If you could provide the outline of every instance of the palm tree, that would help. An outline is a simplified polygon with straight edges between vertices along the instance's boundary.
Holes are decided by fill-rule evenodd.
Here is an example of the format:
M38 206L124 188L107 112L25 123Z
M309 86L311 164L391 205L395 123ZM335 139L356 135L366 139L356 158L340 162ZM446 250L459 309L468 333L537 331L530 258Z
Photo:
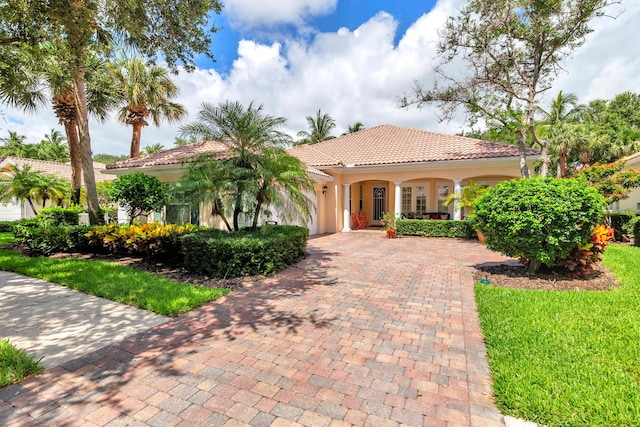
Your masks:
M10 165L10 175L4 174L0 179L0 199L4 202L9 202L14 198L22 202L26 200L29 204L33 212L37 212L34 202L37 200L36 185L40 175L38 172L32 171L29 166L23 168L19 168L14 165Z
M301 131L296 135L302 139L296 142L296 145L313 144L326 140L334 138L330 133L336 126L335 120L331 118L328 114L322 114L320 109L316 112L316 117L308 116L306 118L310 131Z
M538 110L543 116L544 120L538 128L540 136L549 142L549 152L558 156L558 176L563 178L566 174L567 168L567 159L571 150L584 150L584 136L589 135L576 127L583 126L579 121L586 108L584 105L579 105L577 96L574 94L563 95L561 90L551 104L551 108L547 111L539 107Z
M34 191L36 199L40 201L43 208L45 207L48 200L54 200L59 207L67 195L69 190L70 184L68 180L64 178L59 178L52 174L41 174L35 182Z
M58 131L53 128L49 134L45 134L45 138L40 143L38 149L38 155L40 159L51 161L64 162L62 163L69 161L69 148L66 143L66 138Z
M283 149L279 147L268 147L264 151L258 170L258 182L252 227L256 229L261 211L264 206L271 207L277 210L281 218L286 222L296 220L309 221L311 217L311 212L314 206L307 194L314 194L313 182L307 173L304 164L298 159L290 155Z
M130 158L137 158L140 154L141 127L148 126L147 120L150 116L154 125L159 126L161 121L165 120L170 123L180 122L186 115L186 110L182 105L169 101L179 94L179 89L171 79L167 70L160 66L148 63L141 58L131 57L125 57L114 64L113 70L115 83L120 90L123 101L123 105L119 112L119 120L124 123L133 127L130 154Z
M141 153L147 155L160 152L164 150L166 148L160 143L155 143L157 144L153 144L146 146Z
M343 136L348 134L356 132L364 129L364 127L363 123L358 121L352 125L348 125L348 127L347 132L346 132L342 134Z
M0 147L0 151L3 157L6 156L24 157L25 151L25 145L26 136L22 135L18 135L18 133L13 131L8 131L8 136L4 138L0 138L3 143L3 147Z
M257 172L264 156L264 150L269 147L280 146L290 142L290 138L280 130L287 122L283 117L274 117L264 113L262 104L257 107L252 103L246 108L238 102L224 102L216 107L208 103L203 103L196 121L181 128L181 137L194 137L205 140L217 140L226 146L227 152L220 158L203 158L200 163L217 163L208 167L213 176L220 181L220 187L215 191L210 191L214 196L214 205L220 199L220 207L229 206L233 211L233 230L239 230L239 217L251 199L255 199L255 193L259 177Z
M67 141L72 172L71 189L71 204L78 204L83 173L82 158L78 128L78 110L75 102L73 77L61 60L63 54L56 45L48 43L38 44L36 53L21 49L13 49L13 54L21 56L23 66L9 69L3 68L0 80L0 100L8 104L26 111L35 111L47 102L46 92L50 93L54 112L60 123L64 126ZM104 76L106 68L103 61L95 54L86 59L88 64L86 75L88 84L87 93L88 110L98 118L104 120L109 109L115 106L115 100L111 82ZM93 168L84 176L88 186L93 177Z

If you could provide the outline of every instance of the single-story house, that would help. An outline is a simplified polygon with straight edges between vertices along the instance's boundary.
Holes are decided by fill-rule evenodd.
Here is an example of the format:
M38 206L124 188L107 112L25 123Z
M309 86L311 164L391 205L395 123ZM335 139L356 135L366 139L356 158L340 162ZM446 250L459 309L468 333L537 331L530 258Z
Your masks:
M71 181L72 172L70 163L64 163L17 157L7 156L0 161L0 173L6 175L11 175L11 165L21 169L28 165L31 170L54 175L57 177L67 179ZM0 203L0 221L12 221L24 218L33 218L35 215L28 202L22 202L15 199L5 203ZM113 180L115 177L103 173L106 166L102 163L94 162L94 172L96 183ZM47 206L52 205L48 201Z
M314 179L316 193L313 197L317 208L312 222L308 225L311 234L331 233L352 230L352 213L365 214L371 225L379 224L383 212L412 213L416 214L443 213L439 217L459 219L461 214L454 204L446 206L442 203L451 192L458 193L470 180L491 185L506 179L520 178L519 154L517 146L391 125L380 125L315 144L290 148L288 152L305 163L309 174ZM223 153L226 147L218 141L204 141L133 159L129 159L107 166L106 172L119 176L140 171L157 177L164 182L175 182L184 174L189 160L202 153ZM205 225L216 225L207 210L200 208L181 217ZM528 167L533 170L533 162L539 158L538 150L528 149ZM164 221L171 222L176 216L165 212ZM168 207L167 211L175 211L174 207Z

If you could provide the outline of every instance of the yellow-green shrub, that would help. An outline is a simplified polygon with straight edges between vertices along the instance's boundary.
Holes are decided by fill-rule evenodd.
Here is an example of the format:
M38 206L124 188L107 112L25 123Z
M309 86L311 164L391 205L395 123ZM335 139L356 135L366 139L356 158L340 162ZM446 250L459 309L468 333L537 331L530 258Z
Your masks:
M117 254L125 254L149 257L161 257L180 252L179 236L192 232L198 228L190 224L185 225L163 224L155 222L150 224L122 225L112 224L96 227L86 234L91 247L100 251Z

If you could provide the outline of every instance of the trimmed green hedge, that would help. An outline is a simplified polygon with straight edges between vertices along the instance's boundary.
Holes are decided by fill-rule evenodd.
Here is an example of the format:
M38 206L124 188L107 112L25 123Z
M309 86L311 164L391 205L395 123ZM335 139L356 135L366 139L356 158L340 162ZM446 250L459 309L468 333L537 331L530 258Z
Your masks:
M0 232L13 232L13 229L15 225L19 223L19 219L15 221L0 221Z
M610 212L611 221L611 225L614 229L616 241L623 241L622 235L628 235L633 234L633 225L632 221L638 215L634 212L627 211L625 212Z
M420 220L409 219L405 220L396 220L396 227L398 235L411 235L427 237L441 237L471 239L477 238L475 231L471 223L466 220Z
M36 218L39 220L41 225L46 226L59 226L68 225L75 226L79 225L79 214L84 212L84 208L80 206L73 206L68 208L58 207L50 207L41 209Z
M631 222L634 239L634 246L640 246L640 216L636 216L638 217L634 218L632 222Z
M308 236L308 229L300 227L288 226L263 226L258 230L252 231L244 229L238 232L227 232L215 230L209 230L188 234L180 237L184 267L197 273L219 278L226 278L264 274L271 274L285 268L293 263L305 253Z
M72 225L52 226L41 226L39 219L27 219L21 221L15 225L13 229L16 239L26 246L28 254L32 256L48 256L54 253L59 252L77 251L84 252L88 249L88 241L85 235L93 227L89 226Z

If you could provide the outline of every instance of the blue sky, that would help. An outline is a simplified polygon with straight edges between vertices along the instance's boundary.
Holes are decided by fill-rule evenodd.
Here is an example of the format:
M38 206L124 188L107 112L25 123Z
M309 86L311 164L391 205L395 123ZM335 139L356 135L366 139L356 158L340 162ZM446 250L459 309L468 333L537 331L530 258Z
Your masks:
M391 15L397 20L398 30L393 41L397 43L401 36L415 20L432 9L436 2L431 0L340 0L331 12L310 18L306 24L321 33L334 32L343 27L353 31L365 22L383 10ZM274 26L266 25L250 28L232 25L229 20L227 11L223 8L222 14L214 17L215 26L222 29L213 36L213 41L211 48L216 61L212 62L209 58L203 56L198 59L197 66L204 68L212 68L223 74L228 73L234 60L238 58L237 49L238 44L241 39L251 39L260 42L272 42L274 37L270 35L270 30L274 30ZM284 33L291 37L304 37L296 26L291 24L279 24L274 31L279 34Z
M455 15L466 0L224 0L225 7L222 16L213 16L217 26L225 27L213 36L212 50L217 63L199 57L194 73L181 72L173 79L181 90L177 100L187 108L189 115L184 124L194 120L202 102L216 104L227 101L263 104L267 113L288 119L285 131L294 136L298 131L307 129L306 116L313 116L319 108L336 120L337 127L333 135L340 135L351 124L360 121L367 127L390 124L453 134L465 131L465 118L462 112L449 121L441 122L436 107L399 109L397 98L411 91L415 81L428 84L434 80L433 66L437 63L438 31L449 16ZM624 91L640 92L640 58L636 44L628 41L637 39L637 24L640 20L640 0L627 0L610 13L618 18L602 18L594 21L594 32L589 35L585 44L574 52L542 102L543 107L561 90L565 93L575 93L582 104L597 98L608 99ZM8 130L27 136L27 142L37 142L53 129L63 132L51 110L37 112L37 119L21 111L4 108L4 118L0 116L0 136L6 135ZM128 154L132 129L118 123L113 114L105 123L90 121L93 153ZM142 147L158 143L170 148L179 132L179 125L163 125L158 128L149 125L142 130Z

